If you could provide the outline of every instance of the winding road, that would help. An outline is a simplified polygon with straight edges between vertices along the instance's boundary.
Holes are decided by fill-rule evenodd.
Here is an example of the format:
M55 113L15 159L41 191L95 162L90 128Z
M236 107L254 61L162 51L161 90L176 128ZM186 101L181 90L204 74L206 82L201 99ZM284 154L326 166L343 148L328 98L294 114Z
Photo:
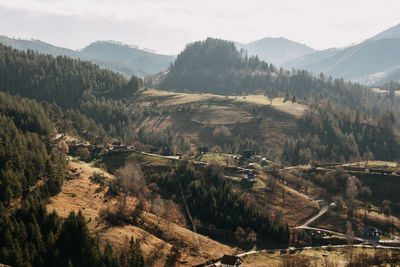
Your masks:
M315 221L316 220L320 217L324 215L328 210L329 206L324 206L319 212L319 213L308 220L301 225L294 228L297 229L309 229L308 225Z

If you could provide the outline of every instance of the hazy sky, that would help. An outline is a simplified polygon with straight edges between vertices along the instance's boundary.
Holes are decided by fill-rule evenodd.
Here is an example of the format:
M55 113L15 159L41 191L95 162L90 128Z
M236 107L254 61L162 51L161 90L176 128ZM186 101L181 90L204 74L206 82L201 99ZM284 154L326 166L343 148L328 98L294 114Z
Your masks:
M245 1L229 0L64 0L0 0L0 35L15 37L39 39L60 46L77 49L97 40L116 40L124 43L133 44L163 52L176 53L183 49L186 43L203 39L209 36L238 41L245 43L267 37L283 37L306 44L317 49L345 46L362 41L385 29L400 23L400 0L249 0Z

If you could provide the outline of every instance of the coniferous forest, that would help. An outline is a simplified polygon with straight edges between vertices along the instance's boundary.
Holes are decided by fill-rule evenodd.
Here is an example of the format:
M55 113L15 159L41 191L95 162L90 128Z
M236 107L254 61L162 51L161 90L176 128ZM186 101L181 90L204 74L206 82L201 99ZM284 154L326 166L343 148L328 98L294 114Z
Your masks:
M107 245L105 249L101 250L96 239L90 234L86 224L86 220L81 213L71 213L65 221L58 216L56 212L48 213L44 205L49 197L58 193L61 189L64 179L64 173L66 164L64 155L52 146L51 140L54 134L55 124L68 125L71 119L75 121L75 126L78 132L91 124L97 126L85 117L81 115L83 119L81 123L70 114L65 116L57 105L44 103L40 104L34 100L14 96L4 93L0 93L0 198L0 262L14 266L124 266L114 254L111 246ZM140 249L132 247L131 254L125 257L141 258ZM143 260L133 266L143 266ZM134 241L133 246L139 246Z
M182 154L175 151L189 152L191 157L203 156L198 149L200 144L180 135L171 128L160 130L144 126L136 129L133 122L146 119L151 114L171 116L178 113L183 116L200 111L190 105L158 106L157 99L143 105L134 101L147 86L180 92L209 93L224 95L270 94L274 97L285 95L285 101L299 102L308 108L303 115L292 119L294 135L284 141L278 164L297 165L318 162L351 162L373 160L400 161L400 153L397 118L400 113L400 100L396 94L399 84L394 82L386 84L381 88L388 90L388 95L376 95L369 87L320 74L316 76L304 70L285 71L237 49L233 42L209 38L205 40L189 44L165 72L146 78L145 83L134 75L129 79L91 63L66 57L45 55L29 50L25 52L0 45L0 263L16 266L146 266L140 243L132 237L126 248L116 252L110 243L100 245L100 239L90 233L87 220L81 213L71 212L67 218L61 218L55 211L50 213L46 209L49 199L63 189L67 167L67 155L56 146L55 136L61 133L73 133L80 141L99 146L103 154L87 156L85 161L96 160L97 166L105 153L111 154L110 143L136 144L138 148L151 147L168 154ZM205 228L223 231L235 242L234 233L244 229L255 231L259 237L255 244L261 247L285 247L290 243L290 228L277 217L273 219L243 199L232 179L224 175L219 164L201 162L201 168L178 155L163 166L148 164L140 183L132 179L127 182L131 187L145 188L143 195L150 195L148 202L160 196L182 206ZM239 154L247 150L257 153L262 151L261 145L251 138L234 135L224 126L230 137L220 136L212 152L235 154L234 162L239 161ZM123 199L136 190L125 190L120 179L105 185L108 194ZM273 192L266 185L260 194ZM124 166L125 157L116 165ZM255 113L259 109L252 107Z

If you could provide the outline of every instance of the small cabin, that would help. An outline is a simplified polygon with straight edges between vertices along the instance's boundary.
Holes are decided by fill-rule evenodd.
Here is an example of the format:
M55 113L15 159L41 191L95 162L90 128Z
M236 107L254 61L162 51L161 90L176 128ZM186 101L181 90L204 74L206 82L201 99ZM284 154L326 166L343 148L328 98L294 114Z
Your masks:
M363 233L365 237L370 238L380 238L380 237L382 234L382 232L376 228L374 227L367 227L363 229Z
M243 261L240 257L231 255L224 255L221 259L221 265L219 266L226 267L243 267Z

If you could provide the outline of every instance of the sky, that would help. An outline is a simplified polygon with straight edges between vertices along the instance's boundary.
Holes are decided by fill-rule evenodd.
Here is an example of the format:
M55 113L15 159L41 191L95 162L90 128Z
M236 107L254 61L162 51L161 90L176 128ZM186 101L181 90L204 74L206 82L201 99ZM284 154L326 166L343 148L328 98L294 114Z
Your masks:
M26 39L38 39L59 46L75 49L80 49L97 40L113 40L157 51L161 53L178 54L187 43L213 37L246 43L267 37L282 37L305 44L315 49L322 49L347 46L364 40L390 27L400 23L400 0L250 0L244 1L228 0L71 0L0 0L0 35Z

